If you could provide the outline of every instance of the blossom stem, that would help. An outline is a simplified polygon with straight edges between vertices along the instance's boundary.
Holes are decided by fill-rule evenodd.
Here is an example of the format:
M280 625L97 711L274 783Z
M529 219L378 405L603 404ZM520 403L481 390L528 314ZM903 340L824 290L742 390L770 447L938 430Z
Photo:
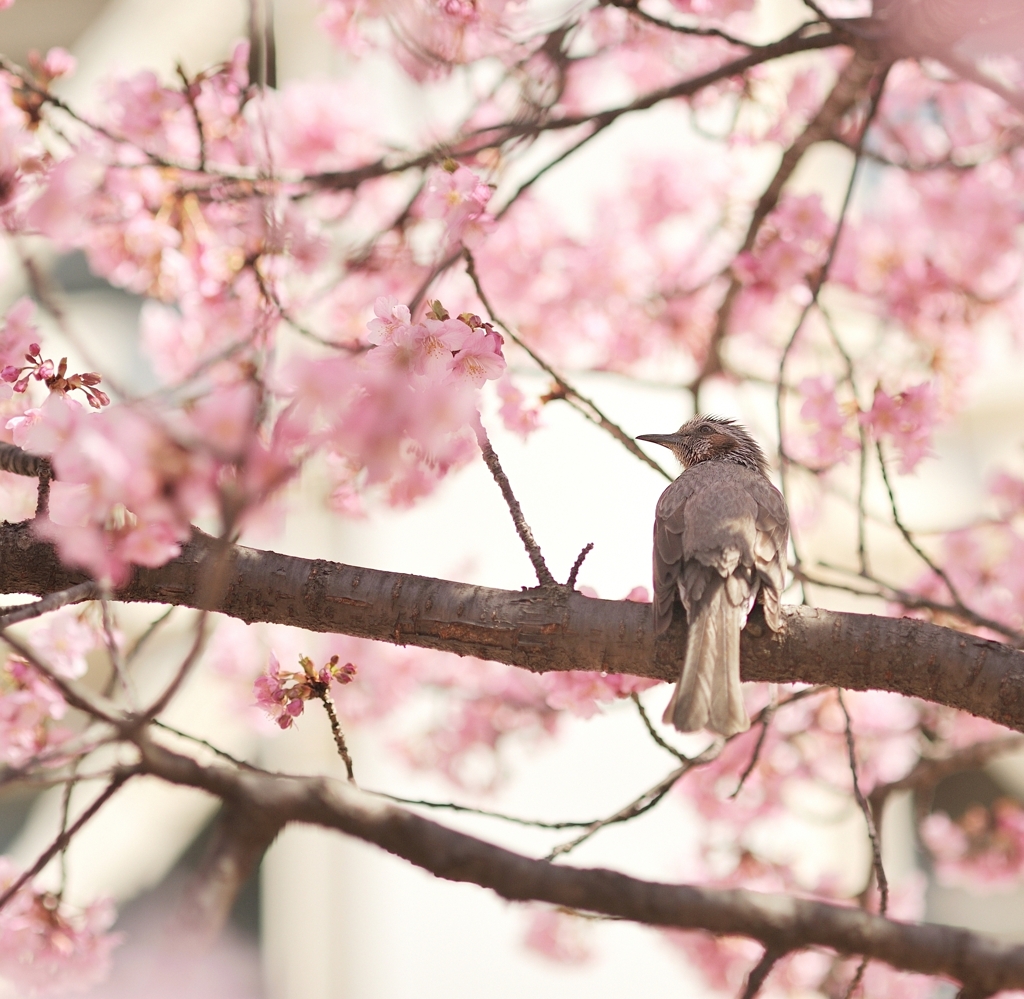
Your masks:
M322 691L318 690L317 695L324 705L330 722L333 737L339 754L345 766L348 782L355 784L353 764L333 703L328 691L325 686Z

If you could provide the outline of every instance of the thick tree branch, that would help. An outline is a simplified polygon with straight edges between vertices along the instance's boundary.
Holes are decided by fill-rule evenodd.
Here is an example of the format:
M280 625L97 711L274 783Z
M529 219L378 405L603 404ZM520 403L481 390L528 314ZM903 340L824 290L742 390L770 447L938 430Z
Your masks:
M222 595L206 607L247 622L282 623L315 632L339 633L397 644L424 647L511 664L537 672L557 670L597 670L673 681L677 679L686 635L681 610L667 633L657 639L652 635L649 604L591 599L563 588L515 592L231 546L226 549ZM741 651L744 680L794 682L892 691L955 707L1024 732L1024 651L921 621L790 606L785 609L785 628L780 635L769 630L756 608L743 634ZM28 524L0 524L0 592L45 595L85 581L83 575L62 566L52 546L35 538ZM180 557L158 569L139 569L130 583L115 595L117 600L204 607L200 594L203 562L217 553L217 540L196 531Z
M211 842L182 899L178 920L183 933L200 944L210 944L215 940L227 921L238 894L281 828L274 815L252 808L245 809L234 805L226 805L218 817Z
M143 770L171 782L204 789L237 807L252 808L283 823L294 821L330 827L374 844L446 880L479 884L512 901L537 901L608 915L653 926L707 930L718 935L740 935L756 939L773 951L789 952L810 947L826 947L843 954L861 954L905 970L949 977L990 992L1024 987L1024 948L951 927L900 923L844 906L741 890L723 890L648 882L608 870L565 867L521 856L376 799L347 785L324 778L282 777L234 770L220 765L205 766L152 743L141 743Z

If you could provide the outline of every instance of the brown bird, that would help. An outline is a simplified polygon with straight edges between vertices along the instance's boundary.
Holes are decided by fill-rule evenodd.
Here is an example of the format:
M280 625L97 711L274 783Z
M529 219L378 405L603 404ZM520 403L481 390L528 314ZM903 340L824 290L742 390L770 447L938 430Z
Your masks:
M767 624L776 632L782 628L780 605L788 537L788 513L784 497L768 480L766 457L746 430L731 420L710 416L694 416L675 433L646 435L636 438L669 447L684 467L682 473L664 491L657 504L654 531L654 630L657 635L669 628L677 596L686 611L688 630L685 658L680 679L663 719L685 733L707 728L726 736L744 731L751 725L743 702L739 660L740 634L755 600L760 595Z

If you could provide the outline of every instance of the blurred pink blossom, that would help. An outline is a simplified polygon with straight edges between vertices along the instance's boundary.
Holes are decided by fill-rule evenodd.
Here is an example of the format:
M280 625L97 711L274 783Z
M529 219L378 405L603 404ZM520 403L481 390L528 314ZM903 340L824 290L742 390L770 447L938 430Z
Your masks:
M18 891L0 911L0 975L31 995L44 995L85 990L106 978L110 968L112 951L121 941L120 935L108 932L115 919L114 906L108 901L96 902L80 911L72 910L53 894L37 891L29 885ZM8 859L0 856L0 892L10 886L20 874Z
M859 449L859 441L849 433L852 423L851 417L842 411L836 396L836 386L832 379L823 376L801 380L798 388L800 395L805 398L800 411L801 418L816 428L809 439L813 450L813 459L825 467L829 467L843 460L850 453Z
M873 404L870 411L861 415L861 420L871 431L876 440L891 442L900 454L899 471L904 474L911 472L922 459L930 454L932 433L941 413L932 383L921 383L891 397L880 388L876 388Z

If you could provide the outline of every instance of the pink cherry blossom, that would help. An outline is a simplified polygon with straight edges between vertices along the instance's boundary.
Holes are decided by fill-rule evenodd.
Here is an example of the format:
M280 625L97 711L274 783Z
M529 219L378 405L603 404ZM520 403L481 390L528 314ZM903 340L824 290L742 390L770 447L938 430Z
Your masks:
M862 422L869 428L876 439L889 442L897 449L900 455L900 473L910 473L922 459L931 453L931 437L939 415L939 408L934 389L930 383L922 383L893 396L887 394L881 388L877 388L871 410L861 416Z
M827 468L841 461L850 453L859 449L859 441L849 433L853 422L850 417L842 411L836 396L835 381L825 377L803 379L800 383L799 392L804 400L800 412L801 418L816 428L810 438L814 461Z
M0 671L0 760L17 768L47 750L59 746L73 733L54 724L65 716L67 706L60 692L32 666L18 659L8 659Z
M497 381L496 388L501 404L499 413L506 429L516 433L525 440L539 426L540 414L536 408L524 406L525 397L521 390L513 384L506 371Z
M593 952L586 939L584 921L579 917L555 909L535 907L530 915L528 928L524 938L524 943L526 947L552 961L573 965L585 964L593 958Z
M445 223L447 238L453 244L464 240L473 246L490 225L490 219L485 210L491 196L491 189L469 168L460 164L450 170L446 168L434 171L427 185L422 202L422 210L427 217L442 219Z
M82 677L88 669L86 655L101 645L101 638L95 627L89 624L78 614L57 613L47 617L44 623L32 632L32 644L48 666L57 674L74 679Z
M29 995L45 995L87 989L103 980L109 973L112 951L121 941L120 935L108 932L116 915L110 901L98 901L79 911L72 910L55 895L26 886L17 892L0 911L0 974ZM7 858L0 857L0 892L10 886L20 873Z
M970 885L995 890L1008 890L1017 886L1024 871L1024 813L1016 803L1001 799L989 810L982 806L973 806L955 823L944 812L934 812L925 819L921 826L922 838L935 859L939 876L945 883Z

